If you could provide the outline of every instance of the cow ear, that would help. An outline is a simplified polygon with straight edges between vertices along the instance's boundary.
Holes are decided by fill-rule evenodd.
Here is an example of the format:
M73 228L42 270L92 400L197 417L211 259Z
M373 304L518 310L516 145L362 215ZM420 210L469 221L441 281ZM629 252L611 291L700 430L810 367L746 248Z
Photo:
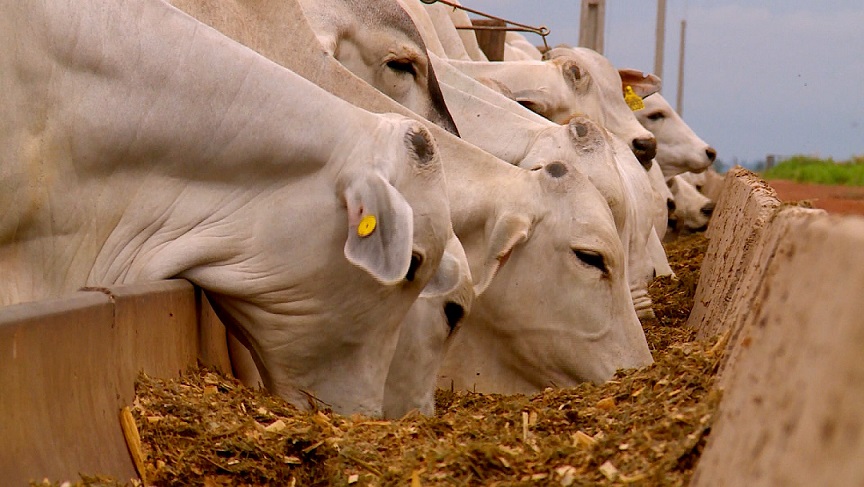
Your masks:
M544 93L538 90L521 90L523 91L514 92L513 97L518 103L535 113L542 115L548 111L548 105L544 100Z
M471 268L472 275L475 279L474 290L476 296L480 296L488 287L502 266L506 263L514 249L519 244L527 241L533 223L524 215L511 215L502 216L495 224L491 234L487 241L487 251L485 255L485 259L477 269Z
M387 181L379 175L371 174L353 181L344 194L348 216L348 235L344 249L344 253L349 262L363 269L380 282L387 285L394 285L402 281L408 272L412 257L413 235L413 210L402 195Z
M456 289L460 283L461 271L460 261L459 257L447 249L445 249L439 266L432 278L427 283L419 296L428 298L442 296L450 293Z
M660 78L655 75L632 69L619 69L619 73L622 80L622 93L626 88L626 86L631 86L636 94L644 98L659 91L662 84Z

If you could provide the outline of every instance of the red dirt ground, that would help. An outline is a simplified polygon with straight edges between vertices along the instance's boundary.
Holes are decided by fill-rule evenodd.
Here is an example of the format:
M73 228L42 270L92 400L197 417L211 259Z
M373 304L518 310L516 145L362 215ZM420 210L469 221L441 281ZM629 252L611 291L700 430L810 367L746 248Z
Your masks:
M767 182L776 190L779 197L784 202L788 201L811 200L813 207L823 209L833 214L847 214L864 215L864 187L821 185L811 184L782 180L771 180Z

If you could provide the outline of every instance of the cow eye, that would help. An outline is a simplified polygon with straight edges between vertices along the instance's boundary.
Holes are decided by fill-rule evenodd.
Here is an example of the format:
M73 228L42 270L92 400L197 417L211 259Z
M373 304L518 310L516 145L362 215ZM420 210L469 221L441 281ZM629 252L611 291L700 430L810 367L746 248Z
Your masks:
M413 63L409 61L405 60L394 59L389 61L386 63L387 67L397 72L409 74L416 77L416 70Z
M661 120L665 118L665 114L661 112L656 112L647 116L647 118L653 121Z
M604 274L608 274L608 269L603 255L596 251L577 249L572 249L575 256L584 264L599 270Z

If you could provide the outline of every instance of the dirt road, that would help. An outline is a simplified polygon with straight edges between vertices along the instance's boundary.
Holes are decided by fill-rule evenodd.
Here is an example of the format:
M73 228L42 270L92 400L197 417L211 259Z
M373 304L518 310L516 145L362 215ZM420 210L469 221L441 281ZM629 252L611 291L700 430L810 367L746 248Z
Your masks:
M777 192L782 201L812 200L813 207L823 209L833 214L849 214L864 215L864 187L821 185L810 184L781 180L772 180L768 182Z

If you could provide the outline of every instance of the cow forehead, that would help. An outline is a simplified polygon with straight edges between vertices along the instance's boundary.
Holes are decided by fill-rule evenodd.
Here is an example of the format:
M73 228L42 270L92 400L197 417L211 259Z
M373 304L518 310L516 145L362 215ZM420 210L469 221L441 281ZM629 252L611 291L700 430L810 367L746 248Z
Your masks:
M395 0L370 2L366 0L343 0L355 16L358 25L363 28L370 26L386 26L390 29L403 33L406 38L420 47L424 53L426 49L425 44L417 28L406 11L400 7Z
M547 186L553 186L555 191L546 193L555 200L547 202L552 217L567 235L571 235L577 230L574 226L578 227L578 232L586 231L590 234L604 235L608 238L617 235L611 211L605 198L587 176L583 170L571 162L559 161L554 161L546 167L548 181Z

